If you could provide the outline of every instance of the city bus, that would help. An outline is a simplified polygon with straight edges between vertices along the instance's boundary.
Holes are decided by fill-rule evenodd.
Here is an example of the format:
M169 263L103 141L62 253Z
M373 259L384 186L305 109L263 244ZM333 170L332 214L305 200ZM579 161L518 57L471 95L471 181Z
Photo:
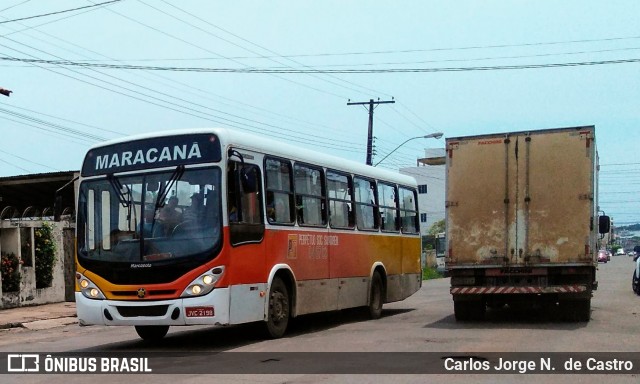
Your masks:
M445 264L446 254L446 236L444 232L440 232L435 235L435 243L436 265L436 270L444 276L448 278L448 272L446 268L446 262Z
M80 176L77 207L76 301L79 323L134 327L143 340L163 339L170 326L199 325L225 325L260 322L269 338L283 337L291 318L306 314L361 307L374 319L381 317L383 304L405 299L421 287L421 248L416 183L411 177L316 152L259 136L222 128L169 131L130 137L94 145L85 156Z

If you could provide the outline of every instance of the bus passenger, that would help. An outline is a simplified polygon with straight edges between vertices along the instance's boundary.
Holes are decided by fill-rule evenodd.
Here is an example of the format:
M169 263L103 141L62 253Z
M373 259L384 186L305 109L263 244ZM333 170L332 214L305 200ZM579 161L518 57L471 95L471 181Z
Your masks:
M158 219L163 222L164 225L167 230L170 230L182 221L182 217L181 213L176 210L179 201L176 196L171 196L165 206L160 212Z
M203 202L203 196L199 193L194 193L191 197L191 206L186 208L184 215L184 221L192 221L194 225L199 222L203 215L204 211Z

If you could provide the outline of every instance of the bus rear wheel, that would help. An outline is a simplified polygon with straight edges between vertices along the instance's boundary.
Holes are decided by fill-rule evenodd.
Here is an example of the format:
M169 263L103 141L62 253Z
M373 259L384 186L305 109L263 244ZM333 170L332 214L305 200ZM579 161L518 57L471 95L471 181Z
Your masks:
M379 272L375 271L373 275L371 281L371 286L369 302L368 311L369 309L369 315L371 319L378 319L382 316L383 296L384 289L382 279Z
M290 316L290 302L288 290L281 278L275 277L272 282L269 293L269 305L266 324L265 323L266 335L270 338L279 338L283 336L287 328Z
M137 333L143 340L148 341L157 341L162 339L167 333L169 329L169 326L159 325L155 325L151 326L134 326Z

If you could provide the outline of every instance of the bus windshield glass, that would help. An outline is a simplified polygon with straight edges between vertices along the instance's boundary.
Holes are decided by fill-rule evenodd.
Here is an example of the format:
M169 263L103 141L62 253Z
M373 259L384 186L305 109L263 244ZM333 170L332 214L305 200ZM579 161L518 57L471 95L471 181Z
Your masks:
M173 170L122 176L109 175L98 179L85 180L80 187L77 225L79 262L90 261L160 264L176 262L188 258L209 259L215 256L215 251L220 247L222 222L221 215L220 188L221 170L216 167L189 169L179 166Z

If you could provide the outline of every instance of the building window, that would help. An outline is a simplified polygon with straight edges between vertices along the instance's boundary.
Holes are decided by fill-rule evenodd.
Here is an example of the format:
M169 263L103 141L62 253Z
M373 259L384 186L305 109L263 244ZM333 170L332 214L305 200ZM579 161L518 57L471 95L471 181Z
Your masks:
M427 221L427 214L425 213L421 213L420 215L420 219L422 223L426 223Z
M418 190L419 194L427 194L427 185L425 184L423 185L418 185Z

